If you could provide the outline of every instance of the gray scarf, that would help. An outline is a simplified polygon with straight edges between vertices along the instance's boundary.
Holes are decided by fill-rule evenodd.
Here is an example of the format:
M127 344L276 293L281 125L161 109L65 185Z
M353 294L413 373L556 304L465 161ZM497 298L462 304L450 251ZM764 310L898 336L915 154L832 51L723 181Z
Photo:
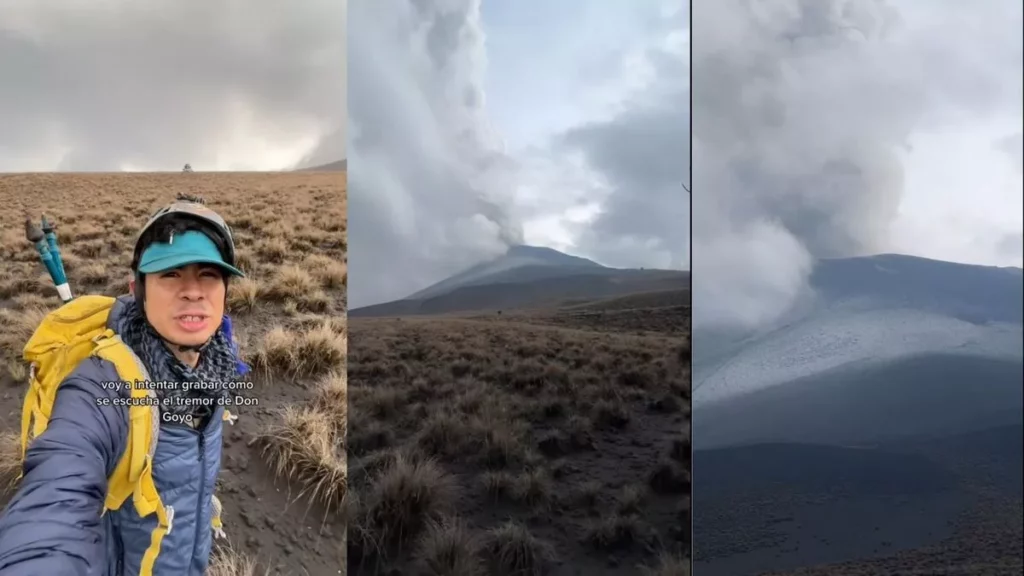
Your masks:
M222 326L199 351L200 357L197 366L193 368L177 359L146 319L142 308L132 299L126 299L124 313L117 325L117 331L126 344L137 354L146 367L153 382L173 383L169 386L161 385L154 390L160 401L160 411L185 417L190 415L194 422L204 423L206 418L215 411L220 401L228 393L220 383L234 381L238 378L236 356ZM183 398L208 398L208 402L184 402ZM203 386L185 386L181 383L203 383Z

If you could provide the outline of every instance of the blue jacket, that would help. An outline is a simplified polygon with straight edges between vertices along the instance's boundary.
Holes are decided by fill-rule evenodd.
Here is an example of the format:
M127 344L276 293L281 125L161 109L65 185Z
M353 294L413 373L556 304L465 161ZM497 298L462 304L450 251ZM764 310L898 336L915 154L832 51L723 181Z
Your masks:
M89 357L59 387L47 429L28 446L20 486L0 518L0 576L134 576L140 574L141 561L157 522L156 513L140 519L130 498L119 508L101 517L108 479L125 447L128 429L128 407L99 406L96 398L129 394L104 389L99 383L120 380L114 365L104 360ZM223 405L201 432L184 424L162 423L153 460L154 482L165 506L174 508L171 530L164 537L151 575L156 576L201 576L208 566L212 543L212 498L221 461ZM117 304L111 312L107 327L116 328L124 309Z

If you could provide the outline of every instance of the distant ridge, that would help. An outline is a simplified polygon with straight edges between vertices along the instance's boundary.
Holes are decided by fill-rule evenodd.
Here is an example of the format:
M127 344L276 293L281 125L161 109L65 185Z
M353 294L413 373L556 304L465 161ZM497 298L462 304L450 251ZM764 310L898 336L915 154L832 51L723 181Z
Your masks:
M343 159L341 160L317 166L300 169L296 171L311 172L319 172L342 171L347 171L347 159Z

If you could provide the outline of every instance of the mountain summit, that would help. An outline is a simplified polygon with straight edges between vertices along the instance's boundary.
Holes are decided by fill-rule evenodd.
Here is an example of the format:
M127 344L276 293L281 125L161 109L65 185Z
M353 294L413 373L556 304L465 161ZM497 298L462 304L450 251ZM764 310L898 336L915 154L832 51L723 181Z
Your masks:
M537 280L541 278L574 274L582 270L594 270L606 268L588 259L569 255L550 248L525 245L514 245L509 248L504 255L489 261L481 263L426 288L408 297L408 299L426 299L466 286L517 281Z
M502 258L509 259L509 258L516 259L531 260L536 263L550 265L604 267L588 259L566 254L550 248L525 245L515 245L510 247L506 253Z

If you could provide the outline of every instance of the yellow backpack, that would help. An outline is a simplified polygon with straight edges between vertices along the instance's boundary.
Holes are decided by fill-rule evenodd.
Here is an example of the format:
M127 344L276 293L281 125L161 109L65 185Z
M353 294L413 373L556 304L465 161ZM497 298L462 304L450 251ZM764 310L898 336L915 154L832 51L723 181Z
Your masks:
M143 558L143 573L149 573L156 559L163 536L173 527L173 508L163 506L154 482L151 468L160 428L160 413L145 399L154 396L152 391L134 383L147 381L149 377L143 364L129 347L105 324L117 299L98 295L85 295L75 299L46 315L23 349L23 357L30 365L29 387L24 400L21 425L21 456L23 460L30 440L41 435L47 427L58 388L82 361L93 355L113 363L122 380L130 384L132 403L129 407L129 430L124 452L110 477L103 512L119 509L130 495L137 512L143 517L156 513L158 524ZM213 527L216 536L223 536L220 503L214 495ZM225 410L224 419L230 421L232 417Z

